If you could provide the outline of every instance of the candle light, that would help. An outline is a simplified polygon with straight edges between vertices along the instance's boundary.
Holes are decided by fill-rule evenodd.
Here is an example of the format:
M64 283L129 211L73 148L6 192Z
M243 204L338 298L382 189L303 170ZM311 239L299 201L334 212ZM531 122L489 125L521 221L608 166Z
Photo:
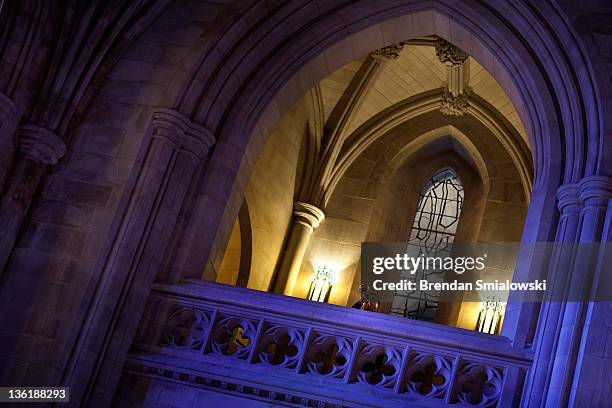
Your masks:
M478 321L476 326L476 330L484 333L495 334L499 333L500 324L506 307L506 302L501 302L494 299L480 303Z
M327 302L329 298L334 281L334 273L332 267L322 264L318 265L308 293L308 300L320 302Z

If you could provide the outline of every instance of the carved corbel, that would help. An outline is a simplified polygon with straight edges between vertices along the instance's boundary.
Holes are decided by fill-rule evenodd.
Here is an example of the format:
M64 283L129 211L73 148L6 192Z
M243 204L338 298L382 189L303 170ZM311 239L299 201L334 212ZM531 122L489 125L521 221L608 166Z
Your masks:
M460 116L467 112L469 101L468 99L469 93L467 69L469 55L465 52L444 39L438 38L435 47L437 58L447 67L447 81L443 98L442 99L440 109L443 114Z
M17 131L16 144L19 152L29 159L42 166L49 165L54 165L65 155L67 150L65 145L61 139L52 132L38 125L28 124L19 127Z

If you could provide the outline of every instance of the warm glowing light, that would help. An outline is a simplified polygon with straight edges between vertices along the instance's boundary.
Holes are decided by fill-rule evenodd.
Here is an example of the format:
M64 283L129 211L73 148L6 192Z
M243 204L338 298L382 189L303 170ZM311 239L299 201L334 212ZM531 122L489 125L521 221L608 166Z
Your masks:
M480 303L478 321L475 329L484 333L495 334L499 333L500 326L507 302L500 302L494 299Z
M308 300L320 302L327 302L335 279L333 267L323 264L318 265L308 293Z

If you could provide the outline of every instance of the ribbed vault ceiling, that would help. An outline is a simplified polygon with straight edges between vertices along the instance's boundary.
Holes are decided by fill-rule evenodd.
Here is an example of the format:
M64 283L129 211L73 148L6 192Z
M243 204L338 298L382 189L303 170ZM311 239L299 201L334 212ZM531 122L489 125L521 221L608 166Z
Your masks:
M394 104L402 100L426 91L443 87L447 79L446 66L437 58L434 45L421 45L405 44L398 59L387 59L376 77L368 87L363 101L356 107L351 120L345 130L345 134L349 134L371 117ZM468 74L470 91L475 93L492 105L512 124L525 141L527 141L525 130L515 109L507 95L492 76L474 59L470 57ZM319 85L322 102L326 120L359 69L364 62L366 58L349 63L339 69L322 81Z

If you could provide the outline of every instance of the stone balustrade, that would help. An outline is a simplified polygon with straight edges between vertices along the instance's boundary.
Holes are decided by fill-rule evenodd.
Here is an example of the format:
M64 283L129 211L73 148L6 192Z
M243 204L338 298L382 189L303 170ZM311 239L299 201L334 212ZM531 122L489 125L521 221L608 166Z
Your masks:
M348 406L430 406L467 405L490 407L515 406L527 371L533 362L529 351L514 349L507 338L396 317L208 282L194 280L175 285L159 284L155 286L125 368L125 375L183 384L189 387L217 390L257 400L276 401L280 404L323 407Z

